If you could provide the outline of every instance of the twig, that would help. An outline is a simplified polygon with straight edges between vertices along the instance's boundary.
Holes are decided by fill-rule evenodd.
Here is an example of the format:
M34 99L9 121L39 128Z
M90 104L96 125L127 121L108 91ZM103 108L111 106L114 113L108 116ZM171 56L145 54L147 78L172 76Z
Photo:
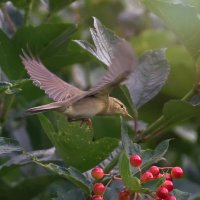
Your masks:
M27 5L25 11L24 22L25 26L28 26L29 25L29 21L30 15L33 5L33 0L29 0L28 2L27 0Z

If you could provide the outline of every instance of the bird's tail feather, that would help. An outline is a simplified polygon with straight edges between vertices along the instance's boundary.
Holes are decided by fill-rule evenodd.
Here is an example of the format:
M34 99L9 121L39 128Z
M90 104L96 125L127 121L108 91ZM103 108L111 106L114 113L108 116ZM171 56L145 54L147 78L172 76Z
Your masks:
M44 105L31 108L26 110L26 114L28 115L30 114L34 114L47 111L50 110L54 110L60 108L61 106L59 103L55 102L53 103L52 103Z

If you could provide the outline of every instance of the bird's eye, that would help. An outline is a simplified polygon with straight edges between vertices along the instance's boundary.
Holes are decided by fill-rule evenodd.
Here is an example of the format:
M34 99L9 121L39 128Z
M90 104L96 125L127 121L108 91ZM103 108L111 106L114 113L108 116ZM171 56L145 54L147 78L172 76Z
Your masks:
M119 106L122 108L124 108L124 106L122 105Z

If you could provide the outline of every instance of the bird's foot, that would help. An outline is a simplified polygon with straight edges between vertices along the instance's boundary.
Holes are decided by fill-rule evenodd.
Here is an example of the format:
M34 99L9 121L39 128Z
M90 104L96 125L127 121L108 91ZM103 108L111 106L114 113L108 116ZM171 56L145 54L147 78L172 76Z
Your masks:
M86 119L82 119L81 122L80 127L82 127L85 122L86 126L90 128L91 130L92 126L92 120L89 118L84 118Z

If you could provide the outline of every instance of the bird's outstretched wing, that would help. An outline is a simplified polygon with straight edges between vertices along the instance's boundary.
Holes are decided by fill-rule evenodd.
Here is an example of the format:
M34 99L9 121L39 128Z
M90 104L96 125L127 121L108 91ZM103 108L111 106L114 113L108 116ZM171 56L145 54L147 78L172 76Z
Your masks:
M41 62L39 58L34 57L31 53L28 54L23 51L22 50L23 54L20 56L23 64L24 64L25 68L33 81L34 84L44 90L46 94L55 101L67 101L70 99L80 95L84 94L84 91L81 90L62 80L54 74L49 71Z
M111 64L105 74L99 82L93 87L88 91L86 95L94 95L98 93L109 93L109 92L112 87L117 85L121 83L128 78L129 75L133 72L136 65L136 58L133 51L132 47L125 40L121 40L114 46L113 53L113 57L111 60Z
M129 44L124 40L122 40L116 44L114 49L113 58L111 61L111 64L105 74L99 82L93 87L84 94L83 95L72 98L70 102L68 103L72 104L86 97L96 95L100 95L103 97L107 97L112 87L117 85L121 83L128 78L129 75L133 72L137 62L133 50Z

